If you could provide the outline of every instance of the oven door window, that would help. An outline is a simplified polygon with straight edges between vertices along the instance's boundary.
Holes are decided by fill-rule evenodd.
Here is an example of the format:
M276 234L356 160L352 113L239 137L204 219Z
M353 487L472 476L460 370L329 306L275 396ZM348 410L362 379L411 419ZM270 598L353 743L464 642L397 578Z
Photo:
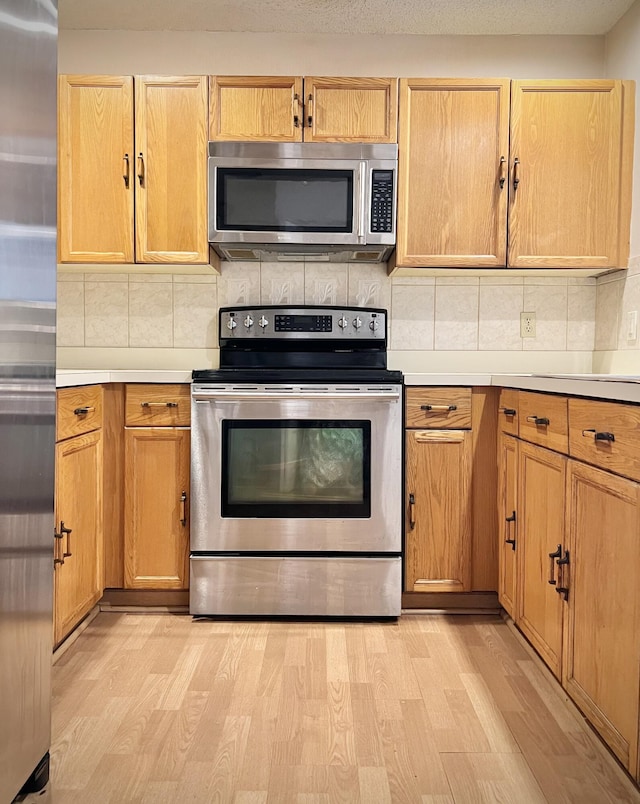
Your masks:
M353 170L307 169L280 169L228 168L218 167L216 174L216 227L218 231L275 232L308 232L353 233Z
M222 492L221 509L223 517L294 518L368 518L371 514L370 456L371 426L369 421L323 420L223 420L222 425Z

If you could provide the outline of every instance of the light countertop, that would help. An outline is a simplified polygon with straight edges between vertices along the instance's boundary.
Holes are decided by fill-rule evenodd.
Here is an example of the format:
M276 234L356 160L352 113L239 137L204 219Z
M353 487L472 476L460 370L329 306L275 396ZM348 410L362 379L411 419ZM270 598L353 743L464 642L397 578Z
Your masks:
M180 383L191 383L191 371L177 370L84 370L66 369L56 371L56 387L62 387L110 383L163 383L167 384Z
M573 395L628 402L640 403L640 376L583 374L569 375L530 375L471 373L405 373L404 378L406 386L494 386L515 388L525 390ZM56 387L65 387L116 382L127 383L190 383L192 372L183 370L77 370L67 369L56 372Z

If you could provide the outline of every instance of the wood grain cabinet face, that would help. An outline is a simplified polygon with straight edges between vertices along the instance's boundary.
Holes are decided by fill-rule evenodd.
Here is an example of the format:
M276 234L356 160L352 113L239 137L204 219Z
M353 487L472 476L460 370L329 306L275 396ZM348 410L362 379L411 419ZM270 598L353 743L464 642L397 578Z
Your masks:
M406 435L406 472L407 506L405 555L405 592L465 592L471 590L471 498L472 432L467 430L407 430Z
M188 589L190 475L190 387L186 384L129 384L125 386L124 503L124 587L128 589Z
M511 102L511 146L509 216L509 265L513 267L581 267L594 268L627 267L630 205L625 173L631 170L632 157L626 139L630 137L628 117L633 115L633 88L626 82L610 80L536 81L512 81Z
M167 427L163 428L126 428L125 433L125 589L188 589L189 528L188 520L189 488L190 434L188 429Z
M499 426L501 431L516 436L518 435L519 413L519 392L515 389L504 388L500 392L498 414L499 412Z
M572 398L569 402L569 449L571 456L619 475L640 481L640 406L628 404Z
M519 446L518 476L519 488L517 560L517 589L516 622L556 676L561 678L563 598L557 591L557 579L556 560L549 557L560 547L560 557L565 553L565 506L566 458L546 449L522 442ZM550 585L549 580L556 580L556 585Z
M470 388L451 387L406 388L406 426L430 429L470 429L472 420L472 393Z
M506 260L506 222L508 187L506 181L507 170L509 126L509 80L490 80L400 79L398 211L396 262L399 267L504 267Z
M120 263L208 263L206 175L208 112L206 76L163 77L143 76L82 76L60 75L59 80L59 226L59 262Z
M58 261L88 263L131 263L134 259L134 180L133 103L133 78L127 76L59 75L58 83Z
M640 484L570 460L569 465L569 595L566 615L563 682L567 691L626 768L634 775L638 774L638 717L640 674Z
M564 454L568 454L568 401L566 397L549 394L525 392L519 391L518 433L520 438Z
M634 82L607 80L547 80L543 81L400 79L398 241L393 269L429 267L597 268L626 267L629 253L634 112Z
M64 639L99 600L103 592L102 552L102 438L100 430L86 434L73 437L56 444L55 497L55 530L62 538L54 538L55 572L54 639L56 646Z
M397 142L397 79L377 78L336 78L281 76L270 77L240 76L210 76L210 139L216 141L345 142Z

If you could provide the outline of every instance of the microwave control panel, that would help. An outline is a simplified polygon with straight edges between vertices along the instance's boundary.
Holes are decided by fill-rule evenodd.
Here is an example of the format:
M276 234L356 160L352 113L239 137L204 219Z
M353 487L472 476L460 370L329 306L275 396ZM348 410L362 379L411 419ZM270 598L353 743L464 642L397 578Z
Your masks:
M357 341L369 339L386 340L386 311L381 309L365 308L287 307L278 306L274 307L254 307L220 308L220 340L234 340L250 338L318 339L328 339L344 341Z
M389 170L372 170L371 190L371 207L370 228L371 232L389 233L393 231L393 171Z

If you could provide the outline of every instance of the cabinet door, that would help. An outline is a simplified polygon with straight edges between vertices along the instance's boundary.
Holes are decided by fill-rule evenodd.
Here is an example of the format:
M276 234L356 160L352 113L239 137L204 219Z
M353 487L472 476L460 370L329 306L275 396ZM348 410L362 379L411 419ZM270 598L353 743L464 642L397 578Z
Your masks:
M449 267L504 267L506 262L506 241L509 80L419 79L400 79L400 88L397 266L412 267L428 266Z
M125 76L60 75L58 83L58 262L132 263L134 259L134 200L133 79Z
M516 622L556 676L560 678L561 666L563 599L549 580L557 575L556 561L549 556L560 546L562 551L566 546L564 537L566 458L546 449L521 442L519 446L519 504L518 511L519 517L517 553L518 559Z
M499 474L499 552L499 601L511 617L515 617L516 581L516 561L518 542L518 520L517 507L518 469L517 465L518 443L514 437L501 433L499 440L498 470Z
M406 431L407 513L405 555L405 591L418 592L459 592L470 591L471 577L471 493L472 431L441 430Z
M210 121L209 138L214 141L269 141L298 142L302 141L303 111L303 82L301 77L281 76L272 77L230 76L210 76Z
M202 76L158 77L143 76L135 78L136 124L135 172L136 194L136 261L144 263L208 263L207 207L207 78Z
M621 81L605 80L542 81L525 80L512 83L509 236L509 265L513 267L627 267L630 205L626 173L631 173L631 155L627 140L631 138L626 120L633 111L623 107L633 105L630 91Z
M162 429L133 428L125 430L125 588L183 589L188 587L189 530L188 521L189 467L190 453L190 433L189 429L167 428Z
M304 82L304 141L390 143L397 142L397 79L379 78L349 78L305 77Z
M88 434L75 437L56 444L56 531L60 534L62 526L72 530L61 539L56 539L55 555L65 562L55 564L55 627L54 640L57 645L91 609L100 598L103 592L102 565L103 542L102 533L102 446L100 430Z
M564 684L567 691L627 769L635 775L638 749L638 691L640 686L640 487L638 483L615 477L600 470L570 460L569 465L569 548L570 552L568 608L566 622Z

